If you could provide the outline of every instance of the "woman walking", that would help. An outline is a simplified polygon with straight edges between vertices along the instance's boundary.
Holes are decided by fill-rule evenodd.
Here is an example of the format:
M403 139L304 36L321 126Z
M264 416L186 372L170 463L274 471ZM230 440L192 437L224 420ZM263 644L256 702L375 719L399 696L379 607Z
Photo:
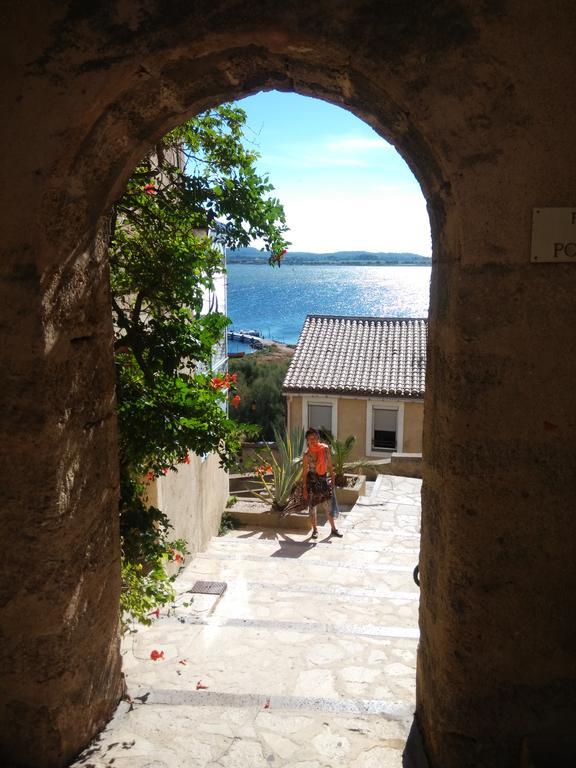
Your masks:
M324 443L320 442L320 434L316 429L310 428L305 434L307 445L303 457L302 483L304 500L308 501L308 508L312 526L312 539L318 538L317 521L317 505L332 498L332 490L334 486L334 473L329 446ZM331 509L327 516L331 527L331 535L339 538L343 536L336 527ZM331 486L328 481L328 474L331 480Z

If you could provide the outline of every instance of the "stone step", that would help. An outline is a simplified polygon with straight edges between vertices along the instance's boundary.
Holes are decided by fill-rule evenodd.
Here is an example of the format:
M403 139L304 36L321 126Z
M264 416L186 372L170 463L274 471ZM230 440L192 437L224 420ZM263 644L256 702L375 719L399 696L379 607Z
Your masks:
M112 757L117 768L243 768L298 767L365 768L395 768L401 765L401 756L410 717L390 707L374 714L355 714L353 707L361 708L362 701L353 702L348 712L322 708L324 700L301 697L292 701L264 695L254 697L198 696L195 704L153 703L168 700L160 692L152 692L145 704L135 703L131 711L124 703L114 719L100 736L97 749L91 748L74 765L78 768L110 768Z
M172 690L195 691L199 682L207 690L220 693L318 697L331 699L346 698L366 698L404 703L407 707L413 702L417 638L394 635L396 628L366 627L365 634L360 634L357 627L327 627L321 632L317 626L309 625L305 630L295 622L282 625L275 622L246 623L242 626L234 626L208 618L204 624L186 624L161 620L143 634L134 638L132 648L124 656L125 669L130 678L131 690ZM153 650L165 654L159 661L153 661L150 656Z

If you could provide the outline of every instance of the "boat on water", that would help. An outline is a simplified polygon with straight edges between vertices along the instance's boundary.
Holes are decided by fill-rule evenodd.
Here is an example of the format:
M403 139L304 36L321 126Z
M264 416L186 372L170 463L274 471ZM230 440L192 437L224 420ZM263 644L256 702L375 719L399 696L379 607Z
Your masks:
M262 338L262 332L254 329L240 329L242 330L235 331L235 333L247 336L253 336L257 337Z
M228 353L228 358L240 358L244 357L246 353L242 351L240 352L234 352Z

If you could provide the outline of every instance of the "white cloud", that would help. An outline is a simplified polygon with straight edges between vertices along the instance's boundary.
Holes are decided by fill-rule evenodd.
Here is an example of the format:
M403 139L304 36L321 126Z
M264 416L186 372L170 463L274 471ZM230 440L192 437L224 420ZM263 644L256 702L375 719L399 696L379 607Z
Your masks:
M413 252L429 256L431 252L430 227L424 199L418 189L397 186L385 187L381 185L374 189L353 193L345 188L317 190L310 192L281 190L280 198L284 203L289 231L287 238L293 242L289 249L297 251L326 252L341 250L394 251Z
M340 137L334 136L328 136L319 141L307 143L286 143L276 147L274 152L266 154L265 164L269 167L277 167L308 170L320 168L363 167L369 167L378 161L374 153L394 151L394 147L378 137L366 137L349 135Z
M384 151L394 150L394 147L383 139L376 137L372 138L364 137L346 136L327 140L325 145L328 150L332 151L357 152Z

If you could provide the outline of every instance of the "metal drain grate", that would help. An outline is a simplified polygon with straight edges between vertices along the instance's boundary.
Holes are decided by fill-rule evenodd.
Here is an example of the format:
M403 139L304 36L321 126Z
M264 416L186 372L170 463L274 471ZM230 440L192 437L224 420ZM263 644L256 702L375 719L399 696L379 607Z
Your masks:
M192 593L218 595L222 595L225 591L227 587L227 582L203 581L196 581L190 591Z

